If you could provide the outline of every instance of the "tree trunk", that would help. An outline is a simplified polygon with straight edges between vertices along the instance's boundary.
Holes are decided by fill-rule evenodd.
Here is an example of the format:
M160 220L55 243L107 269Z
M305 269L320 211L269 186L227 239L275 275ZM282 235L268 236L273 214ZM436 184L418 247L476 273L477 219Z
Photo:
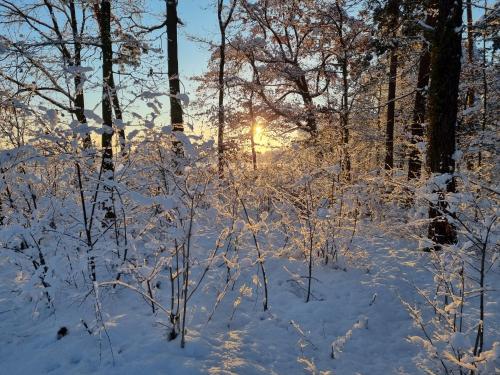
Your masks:
M342 151L342 171L344 176L347 181L351 181L351 165L350 156L348 148L349 140L349 130L348 126L349 120L349 103L348 99L349 91L348 70L347 63L347 57L344 52L344 57L342 63L343 92L342 99L340 119L341 119Z
M75 110L75 114L79 123L82 124L87 124L87 120L84 112L85 110L85 104L82 77L81 73L78 69L74 75L75 97L74 104ZM69 3L71 26L72 33L74 44L74 66L81 69L81 49L82 51L81 37L79 33L78 27L75 4L74 0L70 0ZM83 145L84 149L89 149L92 145L90 133L86 133L83 138Z
M486 126L488 114L488 102L489 88L487 74L487 41L485 32L483 32L482 39L483 43L482 60L482 68L483 90L482 96L483 98L483 102L482 121L481 128L482 132L481 137L483 137ZM482 163L482 153L479 149L478 156L478 167L481 167ZM487 1L485 0L484 3L484 18L486 19L488 14L487 9Z
M224 77L225 55L225 31L221 26L221 40L220 51L219 74L219 82L218 80L219 87L218 110L218 163L219 177L223 179L224 171L224 132L225 120L224 97Z
M386 130L386 145L385 168L387 170L392 170L394 165L394 134L395 112L396 85L398 61L396 48L392 48L390 56L389 83L388 88L388 99Z
M429 111L428 152L427 159L430 172L435 175L444 174L450 174L446 184L446 191L435 191L438 195L438 202L430 206L429 213L430 223L428 233L429 238L439 245L452 243L456 242L456 230L447 220L443 212L447 207L445 196L446 192L453 192L455 188L452 175L455 167L453 156L455 151L455 135L457 116L458 95L461 64L461 37L462 15L462 0L439 0L439 10L431 54L431 82L429 92Z
M348 148L349 140L349 130L348 126L349 120L349 81L348 60L346 42L344 38L344 11L341 7L340 3L337 0L336 5L337 12L340 18L339 22L336 26L338 34L339 41L343 52L341 60L342 84L342 95L340 116L341 130L341 168L342 174L346 181L351 181L351 162Z
M223 10L224 0L217 0L217 9L218 19L221 41L219 48L220 57L219 64L219 72L218 83L219 87L218 110L218 161L219 177L223 179L224 169L224 137L225 119L224 96L224 83L226 54L226 31L227 27L231 21L236 4L236 0L232 2L229 9L229 13L225 21L223 18Z
M386 127L386 146L385 169L389 171L393 169L394 163L394 136L395 114L396 85L397 79L398 58L397 53L397 48L395 40L397 36L397 31L399 19L399 0L390 0L388 4L388 12L389 22L388 22L393 41L390 51L388 93L387 102L388 100Z
M382 85L380 82L378 85L378 91L377 89L378 94L379 95L375 94L377 101L377 135L381 135L382 133L382 107L383 109L382 102L383 96L382 89ZM382 154L380 148L381 147L375 147L376 151L375 150L376 156L375 165L378 169L382 161Z
M177 26L178 22L177 9L177 0L166 0L167 8L167 35L168 41L167 45L168 51L168 70L169 84L170 106L170 114L173 132L184 132L183 117L183 112L179 97L180 93L180 86L178 62L178 47ZM181 156L182 152L182 146L180 142L174 140L173 144L175 153Z
M426 103L427 89L429 82L431 56L429 43L424 42L423 50L420 57L416 93L413 112L413 116L411 128L411 149L409 159L408 176L408 180L421 178L421 168L422 164L420 151L417 147L417 143L422 142L424 134L424 129L422 124L425 122L426 110ZM426 24L432 27L435 27L435 17L431 12L426 19Z
M314 110L314 103L307 82L305 75L301 75L295 82L296 85L304 104L306 113L306 128L310 135L312 139L316 139L318 132L316 116Z
M113 84L112 79L112 65L113 67L112 56L111 25L111 0L101 0L100 18L101 42L102 54L103 58L102 65L103 86L102 107L103 129L102 139L103 159L103 171L108 174L108 178L112 179L113 169L114 171L113 160L112 138L113 136L112 117L112 102L111 93Z
M472 4L472 0L467 0L466 3L467 25L467 47L468 63L471 68L473 63L474 41L473 27ZM475 95L473 87L469 87L467 92L466 105L467 107L471 107L474 105Z
M408 175L408 180L420 178L421 172L421 154L416 144L423 141L424 130L422 125L425 121L426 107L426 88L429 82L430 62L430 53L428 50L428 46L424 46L424 50L420 57L417 84L417 90L415 98L411 131L411 148L409 160Z

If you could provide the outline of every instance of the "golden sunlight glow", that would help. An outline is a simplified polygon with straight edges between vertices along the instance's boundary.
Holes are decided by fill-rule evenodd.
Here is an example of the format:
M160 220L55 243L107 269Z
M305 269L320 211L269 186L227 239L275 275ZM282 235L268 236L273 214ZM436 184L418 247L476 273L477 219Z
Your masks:
M254 130L256 136L260 136L262 134L263 130L262 126L261 124L257 122L255 125Z
M251 134L253 139L255 150L259 153L264 153L280 145L272 136L272 135L268 133L266 125L267 121L263 118L259 116L252 124L251 129Z

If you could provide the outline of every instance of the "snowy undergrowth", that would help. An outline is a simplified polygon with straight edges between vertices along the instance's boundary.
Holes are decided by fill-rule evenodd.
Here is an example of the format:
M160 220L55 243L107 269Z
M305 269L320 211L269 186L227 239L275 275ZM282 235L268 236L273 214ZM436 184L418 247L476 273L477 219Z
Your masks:
M424 367L437 373L448 346L473 338L477 324L476 285L467 283L467 300L459 315L448 307L455 293L444 293L436 286L456 287L456 268L438 272L449 251L425 253L418 248L427 221L419 218L429 205L416 202L413 210L404 205L403 189L394 188L389 194L383 180L371 174L352 184L343 183L338 166L320 166L310 171L307 159L280 160L287 169L277 172L278 164L252 175L243 168L228 169L226 180L220 183L207 165L206 148L191 145L184 137L185 159L176 161L169 148L144 149L116 168L114 182L102 178L96 159L64 154L50 159L24 149L4 158L4 188L18 185L8 199L1 234L0 319L2 371L11 374L39 373L164 374L296 374L307 373L322 374L418 374ZM495 354L498 338L496 306L498 291L489 287L498 282L498 265L495 256L495 236L488 236L486 248L488 272L484 300L486 305L484 347L489 368L497 367ZM477 243L468 244L466 232L460 243L469 253L467 272L474 270L485 223L493 228L493 222L461 215L474 205L456 208L455 220L467 220ZM472 347L464 345L458 356L443 359L456 370L468 366L482 366L481 357L463 360ZM443 320L462 316L468 330L451 331ZM496 210L496 204L484 201L481 208ZM163 135L150 134L161 143ZM465 255L458 247L455 254Z
M408 278L425 280L427 275L420 276L413 265L400 267L398 256L410 262L420 262L403 244L380 240L369 249L369 269L335 269L329 266L318 266L313 283L313 299L305 304L305 283L299 278L307 272L303 261L279 258L267 258L270 298L268 312L261 311L262 288L255 284L255 264L241 270L242 274L221 303L212 319L206 322L214 305L215 296L210 286L220 275L212 274L206 288L190 303L186 349L180 349L177 341L167 341L167 319L161 311L153 315L145 299L123 288L103 290L101 294L102 311L109 340L103 330L89 334L80 319L93 314L88 304L72 299L70 295L61 296L53 313L43 310L35 316L31 305L12 304L12 285L3 284L1 310L3 339L0 351L6 373L101 373L106 374L163 373L232 373L245 374L322 372L341 373L390 373L400 369L404 373L416 373L411 359L418 353L415 347L406 341L406 336L417 333L411 326L411 320L397 298L399 294L411 298L412 288L400 282ZM69 335L57 341L56 333L62 325L69 329ZM336 358L330 358L334 349ZM8 280L5 274L1 280Z

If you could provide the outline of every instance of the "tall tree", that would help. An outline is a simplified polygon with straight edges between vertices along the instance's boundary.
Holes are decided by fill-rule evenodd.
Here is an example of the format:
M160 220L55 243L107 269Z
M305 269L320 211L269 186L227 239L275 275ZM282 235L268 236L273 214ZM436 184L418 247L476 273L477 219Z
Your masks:
M113 130L112 96L113 84L113 55L111 35L111 0L102 0L98 16L100 28L102 56L102 86L103 88L102 103L103 134L102 135L103 163L103 171L108 174L108 179L112 179L114 169L113 162L113 150L112 146Z
M394 137L396 92L398 61L398 52L396 39L399 20L399 0L389 0L387 4L387 18L388 30L392 38L390 49L389 66L388 94L387 101L386 136L386 145L385 168L387 170L391 170L394 165Z
M251 147L252 161L253 169L257 171L257 157L255 145L256 123L256 121L254 113L253 98L254 94L255 93L251 92L249 102L249 106L250 128L250 135Z
M87 120L85 114L85 101L81 68L81 64L82 60L81 56L82 48L82 36L78 28L78 22L76 13L75 0L70 0L68 4L70 11L71 28L74 44L74 57L73 64L76 68L74 75L75 97L74 104L76 117L81 124L86 124ZM83 142L84 148L89 148L91 145L91 138L89 133L84 136ZM53 22L56 22L53 17Z
M113 108L115 116L116 123L119 123L118 136L118 140L120 147L121 154L124 155L126 154L126 146L125 133L125 129L123 121L123 114L114 79L114 73L112 73L110 82L111 86L110 87L112 99Z
M219 71L218 82L219 86L218 107L218 163L219 175L222 179L224 171L224 133L225 119L224 96L225 74L226 52L226 31L229 24L231 22L236 4L236 0L232 0L230 4L228 13L225 19L223 14L224 6L224 0L217 0L217 12L220 35L219 58Z
M335 76L339 75L339 79L332 79L329 90L335 92L341 97L340 104L336 109L334 104L328 106L330 110L338 114L340 126L341 164L343 176L348 182L351 178L351 157L349 152L350 130L350 123L351 113L355 99L361 90L362 73L368 68L371 55L369 40L371 36L368 26L361 15L353 16L358 12L359 1L337 1L333 4L329 2L318 2L318 12L323 24L322 38L328 38L330 42L326 53L333 57L327 67Z
M287 124L308 133L314 140L319 133L315 99L324 94L328 87L331 78L326 73L327 61L331 56L324 53L324 43L329 42L320 36L321 25L315 14L314 2L293 0L289 1L281 0L272 1L262 0L251 2L245 0L241 2L243 13L241 17L246 29L232 45L247 57L255 78L252 87L261 100L277 115L287 120Z
M444 212L447 206L445 198L446 192L453 192L455 188L453 177L455 163L453 158L455 151L455 138L459 84L461 65L462 0L440 0L437 2L438 8L438 13L431 52L431 81L429 91L429 109L428 150L427 159L430 172L434 175L446 175L446 189L437 189L438 202L430 206L429 213L430 223L428 233L429 237L438 245L452 243L456 240L456 232L454 228L447 220Z
M424 132L423 123L425 122L427 98L427 88L429 83L431 55L428 31L423 38L422 50L420 56L419 61L417 83L411 128L411 142L412 146L410 151L408 173L408 179L418 179L421 174L421 168L422 164L420 152L417 144L423 141ZM427 13L426 22L426 28L433 28L435 25L435 13L431 11Z
M173 132L184 132L183 117L183 111L180 99L180 89L178 53L178 47L177 26L179 22L177 11L178 0L166 0L167 10L167 35L168 41L167 45L168 51L168 70L169 84L170 106L170 114ZM181 146L179 142L174 142L175 151L180 154L182 151Z
M467 60L468 64L472 67L473 62L474 58L474 34L473 25L472 4L472 0L466 0L467 29ZM466 104L467 107L471 107L474 105L475 95L473 87L469 86L467 91Z
M119 18L111 12L111 20L117 25L115 33L117 35L117 39L121 41L121 45L116 52L116 57L112 59L113 64L119 64L122 66L129 65L138 66L140 57L141 46L137 39L131 34L124 32ZM125 156L126 152L125 125L123 119L123 113L114 78L115 73L112 71L109 81L109 88L115 120L115 126L117 127L118 141L120 147L121 155ZM96 3L94 6L94 11L96 19L99 20L99 8ZM135 24L136 27L148 30L141 25ZM135 8L134 12L140 13L140 11ZM153 29L158 28L155 25ZM101 27L100 21L98 26ZM163 23L160 27L164 27Z

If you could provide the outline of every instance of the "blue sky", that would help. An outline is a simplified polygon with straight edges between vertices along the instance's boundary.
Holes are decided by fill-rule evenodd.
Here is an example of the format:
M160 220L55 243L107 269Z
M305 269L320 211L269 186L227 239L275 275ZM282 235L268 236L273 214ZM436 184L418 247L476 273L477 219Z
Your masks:
M184 77L200 74L205 70L208 60L210 56L206 48L199 43L189 40L189 35L208 39L216 39L218 30L217 18L213 1L207 0L179 0L178 15L185 24L185 26L180 28L179 41L179 53L181 73Z

